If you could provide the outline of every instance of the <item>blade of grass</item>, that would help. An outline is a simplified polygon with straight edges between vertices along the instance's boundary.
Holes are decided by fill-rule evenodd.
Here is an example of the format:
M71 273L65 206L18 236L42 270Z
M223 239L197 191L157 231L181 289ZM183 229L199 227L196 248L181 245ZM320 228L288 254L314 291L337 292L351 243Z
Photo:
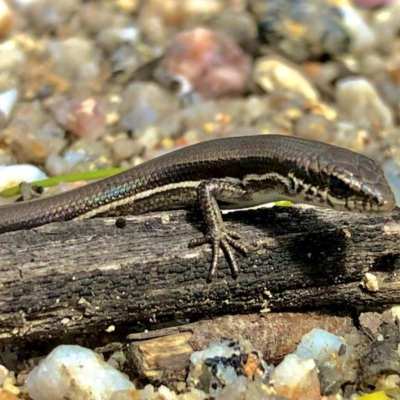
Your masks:
M116 174L125 170L122 168L112 168L108 169L94 171L89 171L62 175L32 182L29 184L41 187L48 187L57 185L63 182L71 182L102 179ZM19 186L15 186L4 190L0 192L0 196L5 198L14 196L20 194L20 190Z

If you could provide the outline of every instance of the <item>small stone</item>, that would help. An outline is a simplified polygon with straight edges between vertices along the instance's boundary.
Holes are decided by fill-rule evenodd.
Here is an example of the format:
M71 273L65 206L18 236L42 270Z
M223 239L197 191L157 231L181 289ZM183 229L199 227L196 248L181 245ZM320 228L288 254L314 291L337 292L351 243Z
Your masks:
M0 37L2 38L9 34L12 30L14 28L15 22L15 17L13 12L8 5L6 1L2 0L0 2Z
M78 139L64 152L64 159L69 166L68 171L80 172L87 171L93 171L101 169L109 168L112 166L112 162L110 154L110 147L103 141L87 139Z
M16 103L18 99L18 89L14 88L7 91L0 93L0 128L4 127L8 121Z
M344 1L338 7L343 17L343 24L347 31L351 39L350 42L351 52L358 54L373 52L376 45L376 37L374 32L370 26L362 17L358 11L353 6L350 2Z
M128 13L134 13L137 9L139 5L139 0L116 0L115 2L115 6L122 11Z
M114 392L110 398L107 400L133 400L140 399L139 395L137 391L133 389L129 389L127 390L120 390L116 392Z
M315 362L311 359L303 359L294 354L288 354L284 359L274 370L271 375L271 379L278 394L290 399L305 400L321 400L320 386L318 378L318 372Z
M370 337L362 355L359 360L358 382L362 385L368 387L374 387L378 389L386 386L385 380L391 375L396 375L398 380L400 373L400 356L398 350L400 339L399 329L396 323L383 323L379 328L380 333L374 337Z
M338 56L348 51L351 41L343 20L341 9L336 5L343 2L312 0L302 0L300 8L298 0L250 1L252 10L259 27L260 36L269 45L280 53L284 53L288 58L296 62L300 62L310 59L317 59L327 55Z
M324 396L331 395L335 395L339 392L341 387L343 383L343 378L341 374L328 366L319 366L319 378L320 382L321 390Z
M7 390L0 389L0 400L21 400L21 398L12 393Z
M30 119L26 117L26 122L21 124L17 123L18 121L14 118L12 122L16 124L3 130L3 136L10 144L10 146L19 162L26 163L40 164L44 163L47 158L50 154L58 154L65 146L67 142L65 136L64 131L51 121L42 125L35 126L34 124L30 125L29 123Z
M336 359L337 362L339 358L338 355L340 349L345 349L345 355L347 359L353 351L353 347L347 343L343 339L324 330L315 328L303 336L295 352L296 355L305 359L312 358L318 366L330 360Z
M78 137L82 137L96 140L103 135L106 129L106 117L99 99L93 97L89 97L82 100L74 99L61 98L49 104L48 108L52 113L60 126L74 134Z
M369 273L365 273L365 274L362 280L361 285L367 290L373 292L379 291L379 282L377 276L373 274Z
M400 306L394 306L389 309L390 310L385 310L382 314L382 319L384 322L391 323L398 323L399 320L400 322Z
M75 345L61 345L56 348L36 367L30 372L26 380L26 384L30 397L34 400L62 400L68 398L76 400L84 400L91 399L96 400L109 399L115 392L135 390L135 386L121 373L102 360L99 355L88 349Z
M74 12L76 12L79 6L79 0L66 0L54 2L53 0L47 0L25 1L17 0L18 4L29 20L31 26L35 29L37 33L56 32L62 27L66 25Z
M54 63L53 70L58 74L78 85L82 83L98 83L100 71L100 56L98 51L95 47L95 44L87 39L76 37L72 37L64 40L50 41L47 45L47 49Z
M47 158L45 163L45 167L46 171L51 175L49 176L57 176L66 174L70 172L70 165L62 156L54 154L50 154Z
M250 342L244 341L240 344L234 341L226 339L218 339L209 344L209 348L192 353L190 357L191 366L187 382L190 388L195 387L208 393L212 396L216 396L225 386L238 383L243 387L243 381L236 382L238 377L246 377L251 380L257 379L265 382L271 369L262 358L261 354L254 349Z
M139 35L139 29L135 26L127 26L129 27L117 28L109 28L101 31L97 38L98 43L107 51L112 51L118 46L122 44L134 44L138 41Z
M180 33L174 37L171 44L166 51L162 66L166 75L181 84L181 93L185 94L194 91L198 93L204 98L216 98L237 96L244 92L249 78L251 61L249 56L227 36L215 31L203 28L197 28L190 31Z
M302 115L299 119L297 119L294 125L294 134L301 137L315 140L319 140L324 142L328 142L332 141L335 137L336 131L336 124L330 121L323 116L316 114L310 113Z
M379 127L386 128L393 126L393 115L391 109L383 102L375 89L370 82L363 78L346 78L337 82L336 91L337 106L339 113L339 119L351 122L356 125L367 129Z
M252 15L241 10L239 11L226 9L210 21L211 25L211 28L217 31L223 32L237 43L244 47L244 46L257 38L257 26Z
M0 386L2 386L4 382L8 375L9 371L4 365L0 365ZM1 184L0 187L0 191L4 189L5 188L1 189ZM1 178L1 173L0 176Z
M107 28L124 26L126 21L120 14L116 14L112 7L104 7L102 3L96 2L79 2L79 18L83 27L89 32L95 36Z
M397 205L400 205L400 170L399 166L393 159L389 159L382 164L382 167L389 183L394 192L394 193L396 200Z
M45 174L37 167L32 165L26 164L19 164L17 165L0 166L0 191L19 185L22 181L30 182L47 178Z
M13 40L8 40L0 44L0 64L2 70L14 70L15 68L23 66L26 61L26 55L23 50L20 49L17 43Z
M18 395L20 393L20 389L14 384L16 383L14 378L7 377L4 382L3 385L3 387L4 391L9 393L10 394Z
M264 90L268 92L283 90L288 90L301 95L306 99L314 102L318 100L318 93L311 83L293 66L282 59L268 56L257 59L254 67L253 76L254 81Z
M127 137L120 137L115 139L112 144L112 149L113 159L118 165L122 160L126 160L133 156L138 146L135 146L134 141L131 139Z
M221 400L254 400L258 399L273 400L284 400L279 396L275 396L276 392L273 387L262 382L257 380L253 380L249 379L244 376L240 376L231 383L224 387L216 399Z
M380 314L376 312L365 312L361 313L358 319L363 332L365 332L372 337L377 337L380 332L383 321L381 314Z
M128 44L124 44L117 48L110 56L110 60L112 64L112 74L119 75L119 79L123 81L128 78L140 68L141 65L143 65L140 55L137 50L137 46L132 46Z
M135 133L149 126L158 122L163 118L169 115L175 108L175 103L167 92L153 83L148 83L136 82L129 85L123 93L120 105L121 125L124 129Z
M375 8L385 6L387 6L393 3L393 0L352 0L352 1L357 7L366 8Z

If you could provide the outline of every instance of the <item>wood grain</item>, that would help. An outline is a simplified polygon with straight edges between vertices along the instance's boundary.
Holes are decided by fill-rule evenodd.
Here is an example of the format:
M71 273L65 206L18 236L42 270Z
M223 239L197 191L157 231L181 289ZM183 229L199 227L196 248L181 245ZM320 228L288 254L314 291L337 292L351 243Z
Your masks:
M400 250L400 214L398 209L388 215L370 216L299 207L276 207L272 209L263 209L231 213L224 218L229 228L237 230L254 246L247 257L238 255L241 273L238 279L232 280L227 262L221 258L218 274L212 284L208 285L205 281L211 254L209 245L189 250L187 244L190 238L198 235L202 226L197 214L180 211L157 213L128 218L125 228L116 228L114 218L98 218L90 220L56 223L31 230L0 234L0 340L39 339L65 334L94 333L111 325L128 324L138 328L162 322L202 318L270 309L274 311L289 310L320 309L324 307L374 306L400 302L400 280L397 275ZM378 277L379 290L374 293L361 287L360 282L367 271Z

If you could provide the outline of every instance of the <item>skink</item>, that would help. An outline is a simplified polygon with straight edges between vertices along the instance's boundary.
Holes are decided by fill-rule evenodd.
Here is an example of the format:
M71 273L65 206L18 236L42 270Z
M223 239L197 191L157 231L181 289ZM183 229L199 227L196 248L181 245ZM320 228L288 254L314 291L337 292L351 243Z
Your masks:
M346 149L315 141L279 135L260 135L210 140L180 149L149 161L106 179L92 183L80 188L51 197L0 207L0 233L36 227L53 222L89 218L96 216L113 216L145 213L150 211L197 207L201 209L206 228L204 235L189 242L191 247L210 242L212 247L212 260L207 279L210 282L217 268L219 249L223 251L232 271L233 276L237 276L239 271L234 250L247 253L247 247L238 233L225 229L220 209L240 209L279 200L287 200L345 211L367 213L390 212L395 206L395 199L380 167L371 159Z

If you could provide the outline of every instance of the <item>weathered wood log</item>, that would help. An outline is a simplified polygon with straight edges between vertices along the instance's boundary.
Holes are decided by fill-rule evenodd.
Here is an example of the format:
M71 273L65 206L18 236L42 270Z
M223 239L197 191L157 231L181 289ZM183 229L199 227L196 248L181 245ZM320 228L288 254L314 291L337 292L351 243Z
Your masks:
M400 302L400 280L396 273L399 264L400 244L400 216L399 209L388 215L370 216L301 207L277 207L232 213L224 217L228 227L241 232L248 242L255 244L248 256L238 255L241 273L237 280L232 279L228 265L222 257L217 275L211 285L205 283L211 253L209 245L189 250L187 245L190 238L199 234L201 223L198 214L179 211L157 213L128 218L125 228L116 228L114 218L100 218L89 220L57 223L26 231L13 232L0 235L0 339L35 339L51 337L66 333L76 334L96 332L110 325L139 323L142 329L152 323L187 318L192 319L263 310L300 310L334 306L367 305L379 305ZM366 271L377 275L380 290L373 292L361 287L360 283Z
M287 312L283 313L251 314L219 317L211 320L204 320L175 327L129 335L128 339L133 341L130 347L130 360L136 371L139 378L171 386L178 381L185 381L190 363L189 358L194 351L203 350L213 341L222 337L232 338L236 341L249 340L252 345L263 354L268 363L278 364L284 356L295 350L303 335L318 327L340 336L350 332L354 327L352 319L345 316L321 315L317 313L294 313Z

